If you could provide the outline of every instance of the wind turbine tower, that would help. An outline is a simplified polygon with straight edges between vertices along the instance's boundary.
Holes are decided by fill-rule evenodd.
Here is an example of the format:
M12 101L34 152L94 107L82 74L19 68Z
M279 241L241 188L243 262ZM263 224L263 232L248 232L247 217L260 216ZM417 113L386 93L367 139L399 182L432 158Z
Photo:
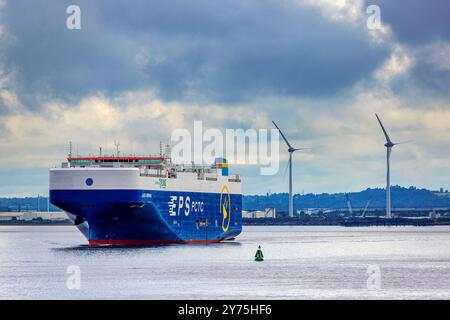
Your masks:
M377 114L375 114L378 121L380 125L384 135L386 139L386 143L385 146L387 149L387 155L386 159L387 163L386 189L386 217L388 218L392 218L391 206L390 187L390 158L392 150L392 148L396 145L401 144L399 143L393 143L390 138L385 129L380 119Z
M294 216L293 207L293 197L292 178L292 156L294 152L302 150L307 150L304 148L294 148L289 142L285 136L274 121L272 121L274 125L280 133L280 134L287 145L288 146L289 158L289 217L293 217Z
M353 216L353 210L351 202L348 194L346 194L346 200L348 209L350 216Z

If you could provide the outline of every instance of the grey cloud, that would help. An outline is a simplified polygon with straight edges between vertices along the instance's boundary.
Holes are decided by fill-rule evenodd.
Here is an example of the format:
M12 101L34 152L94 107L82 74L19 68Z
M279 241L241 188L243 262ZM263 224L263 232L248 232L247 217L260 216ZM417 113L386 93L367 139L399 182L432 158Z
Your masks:
M372 1L366 1L367 5L373 4L380 5L382 21L390 25L393 31L395 36L399 41L411 44L423 44L431 41L444 40L450 41L450 30L449 26L450 4L449 0L432 0L428 1L418 0L399 1L391 0L376 0Z
M407 86L412 85L429 90L433 93L448 95L450 86L450 65L445 69L440 68L438 65L431 63L429 59L432 52L427 47L435 44L444 43L450 43L450 2L447 0L433 0L429 1L417 0L402 1L383 0L367 1L367 5L372 4L380 5L382 22L388 24L392 30L394 39L406 46L415 57L416 63L411 73L410 83L403 82L397 85L396 89ZM442 50L437 45L431 50L436 51ZM442 52L443 56L448 53Z
M388 55L387 49L372 46L363 26L355 28L345 24L328 20L315 10L297 6L294 2L269 0L233 1L113 1L77 1L82 11L82 31L70 31L65 28L66 8L73 1L56 1L42 0L33 1L9 0L2 11L1 22L15 40L2 50L3 64L18 71L18 89L22 100L28 107L37 107L42 99L49 97L70 101L95 92L113 95L128 90L154 90L164 100L193 100L199 102L237 103L268 94L295 96L328 96L346 88L370 74Z
M419 85L431 89L441 94L445 94L446 95L450 94L450 71L439 70L433 65L425 61L422 61L414 68L413 73L414 78Z

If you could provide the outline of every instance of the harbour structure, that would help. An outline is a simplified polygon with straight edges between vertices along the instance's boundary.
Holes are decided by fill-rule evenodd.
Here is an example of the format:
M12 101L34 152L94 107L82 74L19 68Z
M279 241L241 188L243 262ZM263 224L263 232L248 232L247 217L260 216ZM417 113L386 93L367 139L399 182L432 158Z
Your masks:
M56 221L62 221L67 219L67 216L62 212L51 212L27 211L13 212L0 212L0 221L11 221L15 220L20 221L31 221L41 219L39 220Z
M277 218L277 212L276 208L267 208L263 211L261 210L247 211L243 211L242 213L242 217L245 218L253 219L266 218Z

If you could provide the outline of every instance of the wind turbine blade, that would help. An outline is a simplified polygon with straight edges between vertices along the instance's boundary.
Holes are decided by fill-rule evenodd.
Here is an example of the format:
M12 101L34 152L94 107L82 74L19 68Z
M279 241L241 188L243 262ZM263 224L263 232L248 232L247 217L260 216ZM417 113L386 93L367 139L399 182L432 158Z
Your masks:
M404 141L396 143L394 143L394 145L407 144L413 142L412 140L407 140L409 141Z
M301 151L308 150L312 150L312 148L293 148L293 151Z
M290 149L293 149L291 145L290 144L287 139L277 125L273 120L272 122L276 128L277 128L280 133L280 134Z
M375 114L378 121L381 127L386 139L388 143L392 143L382 123L380 119L377 114Z

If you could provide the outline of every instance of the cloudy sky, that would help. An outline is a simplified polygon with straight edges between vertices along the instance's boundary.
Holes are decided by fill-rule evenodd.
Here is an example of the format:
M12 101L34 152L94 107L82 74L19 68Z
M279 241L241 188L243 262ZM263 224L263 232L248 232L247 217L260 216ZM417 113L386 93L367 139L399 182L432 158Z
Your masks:
M167 141L175 128L192 128L193 120L201 120L206 127L223 128L271 128L271 120L276 120L295 146L313 147L311 151L295 154L294 187L295 192L344 192L384 186L385 156L384 140L374 116L378 112L395 141L413 141L394 149L392 161L392 184L433 188L450 188L450 5L448 0L421 1L365 0L192 0L149 1L145 0L88 1L74 0L0 0L0 196L48 194L48 168L61 162L68 152L68 141L72 141L79 154L96 153L100 145L108 152L112 152L115 138L120 141L122 153L158 153L160 140ZM245 178L244 191L248 194L287 191L287 179L285 170L287 154L283 148L279 175L267 177L259 176L259 166L244 166L238 168ZM66 7L76 3L81 9L81 30L66 29ZM381 10L381 29L368 29L366 8L377 4Z

